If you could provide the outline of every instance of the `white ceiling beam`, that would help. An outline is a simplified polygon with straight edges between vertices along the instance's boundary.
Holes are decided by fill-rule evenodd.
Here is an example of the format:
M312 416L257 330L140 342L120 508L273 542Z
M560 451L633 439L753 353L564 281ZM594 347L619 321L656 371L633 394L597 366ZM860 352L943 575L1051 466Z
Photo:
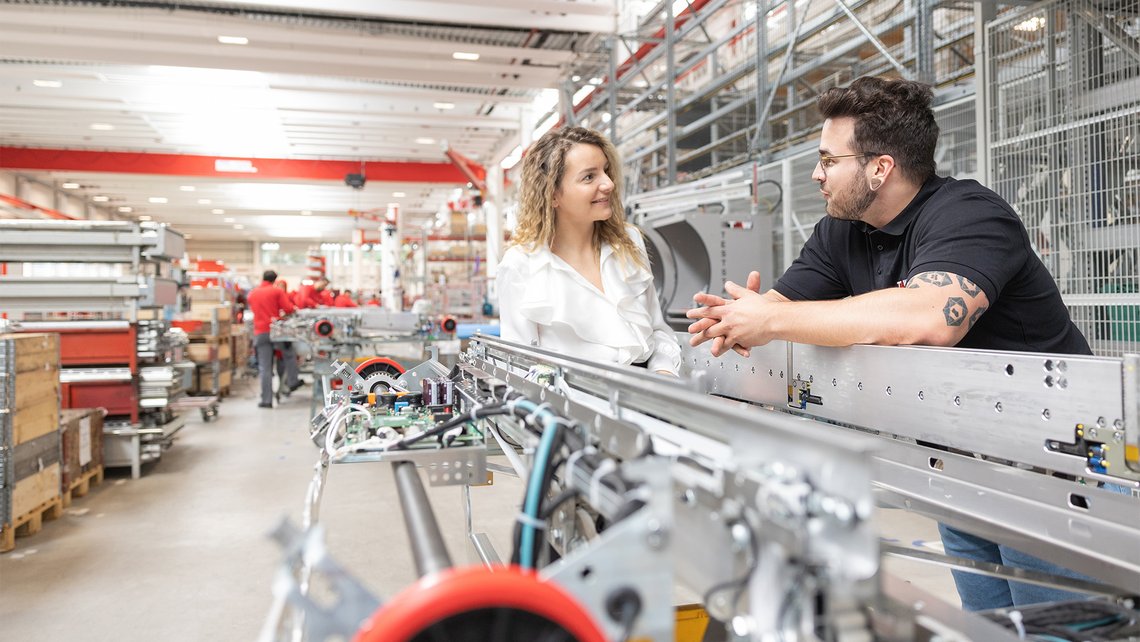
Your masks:
M528 60L534 65L561 66L572 62L576 55L570 51L438 40L389 34L362 33L358 30L310 27L256 22L240 16L209 16L188 12L173 13L162 10L122 8L41 7L37 8L5 10L5 29L12 32L35 30L56 33L74 32L114 40L153 40L165 42L180 41L193 44L216 45L218 35L242 36L249 39L249 47L283 50L343 52L361 56L407 57L410 51L423 58L451 59L453 52L460 51L480 54L481 60L500 62ZM146 29L136 28L142 22Z
M498 0L494 3L478 3L463 1L425 0L386 0L382 3L369 0L198 0L206 4L253 7L283 11L303 11L318 14L354 15L397 20L465 25L491 26L605 33L612 33L616 25L616 9L614 0L533 0L526 2L515 0ZM176 1L159 0L162 4L177 5Z
M144 57L154 64L169 66L279 73L294 73L380 80L496 87L543 88L556 86L559 73L557 69L515 65L445 64L415 58L372 60L350 55L294 52L296 57L283 57L271 51L223 46L187 46L150 40L112 41L71 34L53 38L43 33L0 31L0 56L48 60L57 59L128 64Z

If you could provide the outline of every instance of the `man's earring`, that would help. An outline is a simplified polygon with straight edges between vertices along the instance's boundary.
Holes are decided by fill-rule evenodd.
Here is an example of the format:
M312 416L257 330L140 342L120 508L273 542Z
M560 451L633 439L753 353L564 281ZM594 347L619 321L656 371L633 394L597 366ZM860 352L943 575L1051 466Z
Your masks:
M877 190L883 185L883 180L879 178L873 178L870 182L870 189L873 191Z

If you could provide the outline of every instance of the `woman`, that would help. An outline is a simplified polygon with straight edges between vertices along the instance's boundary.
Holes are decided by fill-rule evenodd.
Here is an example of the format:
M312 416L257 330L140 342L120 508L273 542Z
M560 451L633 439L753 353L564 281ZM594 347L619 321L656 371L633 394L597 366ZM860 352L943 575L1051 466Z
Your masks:
M670 328L665 324L655 292L643 240L637 228L626 224L619 193L620 167L615 148L602 134L588 129L573 127L550 131L535 143L525 158L520 189L520 209L512 243L499 266L497 275L502 339L534 345L597 362L645 365L650 371L677 376L680 364L680 348Z

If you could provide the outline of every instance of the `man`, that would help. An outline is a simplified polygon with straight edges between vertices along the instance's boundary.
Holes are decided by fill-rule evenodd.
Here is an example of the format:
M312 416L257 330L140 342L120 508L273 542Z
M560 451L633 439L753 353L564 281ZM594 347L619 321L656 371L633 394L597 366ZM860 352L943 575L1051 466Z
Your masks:
M861 344L946 346L1091 355L1087 342L1071 320L1053 280L1031 248L1026 229L1012 208L993 192L972 180L960 181L935 175L934 153L939 131L931 109L932 93L928 86L915 82L862 77L846 88L831 88L817 102L824 119L818 161L812 176L819 184L828 215L818 223L798 258L770 291L760 294L759 273L750 274L745 288L730 282L725 287L732 300L700 293L694 299L702 307L689 311L693 346L712 339L712 353L718 357L731 348L747 356L749 348L777 339L826 346ZM1079 597L1074 594L955 571L955 580L965 609L976 610ZM947 554L1066 575L1074 573L1020 552L940 525Z
M273 362L275 345L270 341L270 331L272 322L284 315L294 313L294 307L287 294L281 289L273 285L278 276L273 270L266 270L263 275L263 282L248 294L249 309L254 313L254 346L258 364L260 388L260 408L273 408ZM282 360L285 365L285 374L280 385L291 392L302 385L298 377L298 368L296 356L291 343L282 343L279 347L282 352Z
M350 291L345 290L335 294L333 306L339 308L350 308L359 307L354 300Z

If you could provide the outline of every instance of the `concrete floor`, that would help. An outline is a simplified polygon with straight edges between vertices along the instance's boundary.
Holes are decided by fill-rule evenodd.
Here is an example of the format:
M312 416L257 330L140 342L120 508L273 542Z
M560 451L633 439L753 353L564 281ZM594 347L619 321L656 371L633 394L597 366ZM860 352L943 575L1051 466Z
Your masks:
M141 479L130 481L127 469L114 469L86 497L75 500L59 521L48 522L36 536L17 539L16 550L0 557L0 639L30 641L75 639L116 641L255 640L271 603L271 584L280 560L279 548L266 536L284 516L298 523L317 450L307 438L308 387L272 410L257 408L252 386L237 384L234 396L224 401L217 421L203 424L195 412L172 449L155 464L147 466ZM390 596L416 579L389 467L382 464L337 465L331 469L321 511L330 551L379 597ZM520 481L496 474L495 486L472 489L476 530L487 532L502 557L509 555L509 530L523 491ZM449 487L428 489L454 562L470 561L462 535L463 521L460 489ZM883 534L907 544L938 545L933 522L890 510L881 516ZM888 560L888 567L922 588L956 604L957 600L946 569Z

